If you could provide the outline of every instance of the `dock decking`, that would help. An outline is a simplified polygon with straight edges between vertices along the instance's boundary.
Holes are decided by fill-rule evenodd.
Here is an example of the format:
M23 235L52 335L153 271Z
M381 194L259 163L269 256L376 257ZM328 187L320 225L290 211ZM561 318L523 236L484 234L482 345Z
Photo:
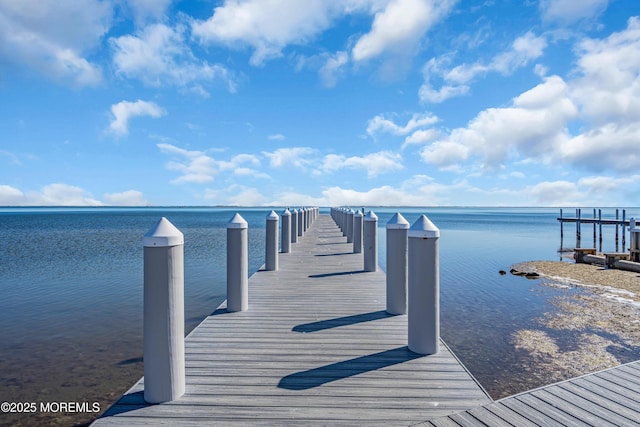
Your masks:
M205 424L352 424L409 425L487 404L492 401L442 341L438 355L420 356L407 349L407 316L390 316L385 311L385 274L381 271L364 273L362 254L352 254L352 247L328 215L321 215L296 245L292 245L292 253L280 255L278 271L259 271L249 279L249 311L228 314L223 305L200 324L186 339L186 394L176 401L155 405L146 404L143 399L144 377L96 422L96 426L156 424L176 425Z
M640 426L640 360L623 365L558 383L502 399L486 405L449 416L428 421L419 425L428 426L447 427L499 426Z

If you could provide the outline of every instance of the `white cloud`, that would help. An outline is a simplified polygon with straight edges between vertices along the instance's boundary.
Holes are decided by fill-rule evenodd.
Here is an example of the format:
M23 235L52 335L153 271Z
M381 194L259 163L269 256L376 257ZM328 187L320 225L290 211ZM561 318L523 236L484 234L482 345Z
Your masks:
M180 172L182 175L171 182L176 184L189 183L204 183L213 181L216 175L222 172L231 171L234 175L243 176L250 176L261 179L269 179L269 176L254 169L240 166L247 164L255 166L260 166L260 160L256 155L250 154L240 154L236 155L229 160L217 160L202 151L196 150L188 150L166 143L156 144L162 153L173 155L173 159L166 164L167 169Z
M272 140L281 141L286 139L286 136L282 134L278 133L278 134L269 135L268 138L268 140Z
M110 27L113 13L111 2L92 0L80 2L73 0L24 0L20 1L0 0L0 55L5 63L29 68L57 82L79 86L98 85L102 80L102 73L99 66L90 62L84 57L97 45Z
M387 52L398 53L405 53L414 51L424 34L440 19L447 14L455 2L448 0L437 1L431 0L391 0L382 11L376 13L370 32L359 38L352 50L352 57L356 62L369 60Z
M401 148L403 150L410 145L416 145L425 144L439 137L440 135L440 131L431 127L430 129L420 129L415 131L410 135L407 136Z
M160 21L165 17L165 13L173 0L128 0L121 5L128 7L131 11L136 24L140 26L153 21Z
M404 126L396 124L393 120L388 118L382 114L376 116L368 121L367 130L367 134L373 136L379 132L385 132L397 135L405 135L421 128L437 123L440 119L431 113L414 113Z
M582 0L578 1L572 0L541 0L539 5L543 20L553 22L564 24L568 24L585 19L594 18L601 14L608 7L608 0Z
M14 187L7 185L0 185L0 205L5 206L18 206L24 204L24 193L18 189Z
M211 17L205 21L193 21L192 26L192 33L204 43L220 43L228 46L249 47L254 48L250 61L252 65L262 65L268 60L279 57L283 48L290 44L304 44L329 27L334 11L334 3L323 0L307 0L302 8L298 0L225 0L223 5L215 8Z
M591 121L598 125L614 121L620 124L632 124L640 120L640 18L634 17L628 19L627 29L612 34L603 40L587 39L578 44L577 51L579 55L575 72L579 77L572 83L572 96L580 102L582 110Z
M290 165L300 169L305 169L312 163L312 159L308 157L316 153L315 149L308 147L292 147L290 148L280 148L272 152L267 152L263 151L262 154L269 159L271 168L281 168Z
M138 100L134 102L122 101L111 106L111 110L113 117L109 127L110 131L117 136L122 136L127 135L129 131L128 126L129 120L134 117L147 116L154 118L158 118L166 115L166 111L153 102Z
M31 206L101 206L103 203L93 198L91 194L79 187L60 183L55 183L44 186L40 191L30 191L25 194L20 205Z
M509 108L490 108L482 111L470 121L467 127L454 129L448 136L425 147L421 152L424 161L444 168L453 166L474 156L480 157L484 168L491 170L500 168L506 160L513 156L520 155L548 162L555 156L557 148L569 139L566 123L578 115L577 108L568 97L568 86L559 76L551 76L539 85L515 98Z
M343 155L330 154L325 156L323 163L320 169L323 172L333 172L343 168L364 169L367 171L367 177L371 178L383 173L397 171L403 169L402 159L400 155L387 151L381 151L376 153L372 153L362 156L355 156L347 157Z
M319 70L319 74L325 87L334 87L337 83L338 79L344 74L344 69L349 60L348 53L344 51L339 51L327 58L324 64Z
M125 192L115 193L109 193L104 195L103 198L106 203L110 205L121 206L145 206L149 204L140 191L134 190L123 191Z
M453 59L450 54L437 58L431 58L423 68L424 82L419 91L419 97L422 102L438 103L450 98L467 94L470 89L468 84L479 75L483 75L493 71L505 75L510 75L517 69L526 66L534 60L542 56L547 45L546 39L541 36L537 36L530 31L522 36L516 38L509 49L494 56L487 64L480 61L469 64L462 64L452 68L447 68ZM443 82L439 89L435 89L432 80L440 78Z
M213 181L214 177L218 172L215 160L211 157L207 156L204 152L195 150L191 151L183 149L167 143L156 144L162 153L175 155L176 160L169 161L166 165L167 169L180 172L182 175L171 182L176 184L187 183L203 183Z
M185 38L186 27L182 25L172 28L164 24L159 23L147 26L133 35L127 35L110 39L111 45L114 51L113 60L117 73L130 78L140 79L146 84L152 86L170 85L184 88L189 91L207 97L208 93L202 85L220 81L224 83L230 92L235 92L237 87L237 81L226 67L220 64L211 64L196 57L187 44Z
M640 175L636 174L625 177L596 176L583 177L575 181L562 180L541 182L523 189L523 193L527 195L538 204L546 206L582 206L589 205L594 206L621 205L629 205L640 197Z

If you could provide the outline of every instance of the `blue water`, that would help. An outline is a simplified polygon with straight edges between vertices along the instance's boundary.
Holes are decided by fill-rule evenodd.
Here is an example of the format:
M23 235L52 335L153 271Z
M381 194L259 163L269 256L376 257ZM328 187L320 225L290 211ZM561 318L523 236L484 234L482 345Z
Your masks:
M185 318L187 332L225 300L225 268L226 222L238 211L249 222L249 270L254 273L264 262L265 217L271 209L193 208L0 208L0 326L3 334L0 343L0 399L33 401L98 400L104 409L142 375L142 236L164 215L185 235ZM524 361L513 349L511 335L516 330L529 327L543 314L554 309L549 299L564 292L578 292L539 286L538 282L498 272L515 263L532 260L560 260L560 238L557 209L519 208L376 208L379 219L379 264L385 269L385 224L398 209L412 224L423 212L440 228L441 308L442 338L493 396L515 391L509 384L521 373ZM604 226L603 250L614 250L614 226ZM565 248L574 246L575 225L565 225ZM590 246L591 225L583 225L583 246ZM627 209L627 217L640 217L640 209ZM603 210L603 217L615 218L615 209ZM78 421L77 415L60 422L73 424ZM9 422L18 423L23 419L11 418Z

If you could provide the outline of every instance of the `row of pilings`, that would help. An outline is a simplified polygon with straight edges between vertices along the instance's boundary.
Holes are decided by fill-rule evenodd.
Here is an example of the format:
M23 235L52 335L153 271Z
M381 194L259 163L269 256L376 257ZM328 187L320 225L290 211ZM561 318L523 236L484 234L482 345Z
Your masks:
M144 255L144 399L151 404L177 400L185 391L184 308L184 236L179 230L163 217L143 237ZM408 315L408 348L419 354L434 354L438 352L440 337L439 281L439 229L423 214L412 226L399 212L386 224L387 238L386 310L390 315ZM227 312L244 311L249 308L248 293L248 222L237 212L227 224ZM298 241L318 217L319 207L294 209L285 209L280 216L273 211L268 214L266 220L265 270L278 270L278 241L282 253L290 253ZM346 208L331 208L331 215L355 253L363 252L363 270L374 273L378 268L378 218L372 210L366 214Z
M435 354L438 350L440 333L439 284L439 243L440 231L425 215L421 215L412 225L397 211L386 224L386 311L393 315L408 314L408 346L411 351L421 354ZM358 253L363 247L363 270L369 272L378 270L378 216L371 210L365 214L347 207L331 208L331 215L349 242L353 243L353 252Z

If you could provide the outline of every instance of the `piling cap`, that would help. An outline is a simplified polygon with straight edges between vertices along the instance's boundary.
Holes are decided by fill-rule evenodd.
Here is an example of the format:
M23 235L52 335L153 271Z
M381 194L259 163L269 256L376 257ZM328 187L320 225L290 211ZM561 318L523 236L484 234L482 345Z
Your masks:
M291 216L291 213L287 207L282 213L281 216Z
M347 214L348 215L354 215L354 213L353 209L349 208L348 207Z
M409 229L410 225L408 221L398 212L396 212L391 219L387 222L386 227L388 229Z
M363 217L363 214L358 210L356 210L354 214L354 217Z
M248 224L244 218L238 213L236 213L227 224L227 229L244 229L248 228Z
M378 219L377 215L371 210L367 213L367 214L364 219L366 221L377 221Z
M410 228L408 232L408 237L425 238L440 238L440 233L438 228L423 214L418 218Z
M279 219L279 217L273 209L267 216L267 221L278 221Z
M178 230L171 222L164 217L163 217L143 236L143 247L167 247L180 245L184 244L184 238L183 233Z

